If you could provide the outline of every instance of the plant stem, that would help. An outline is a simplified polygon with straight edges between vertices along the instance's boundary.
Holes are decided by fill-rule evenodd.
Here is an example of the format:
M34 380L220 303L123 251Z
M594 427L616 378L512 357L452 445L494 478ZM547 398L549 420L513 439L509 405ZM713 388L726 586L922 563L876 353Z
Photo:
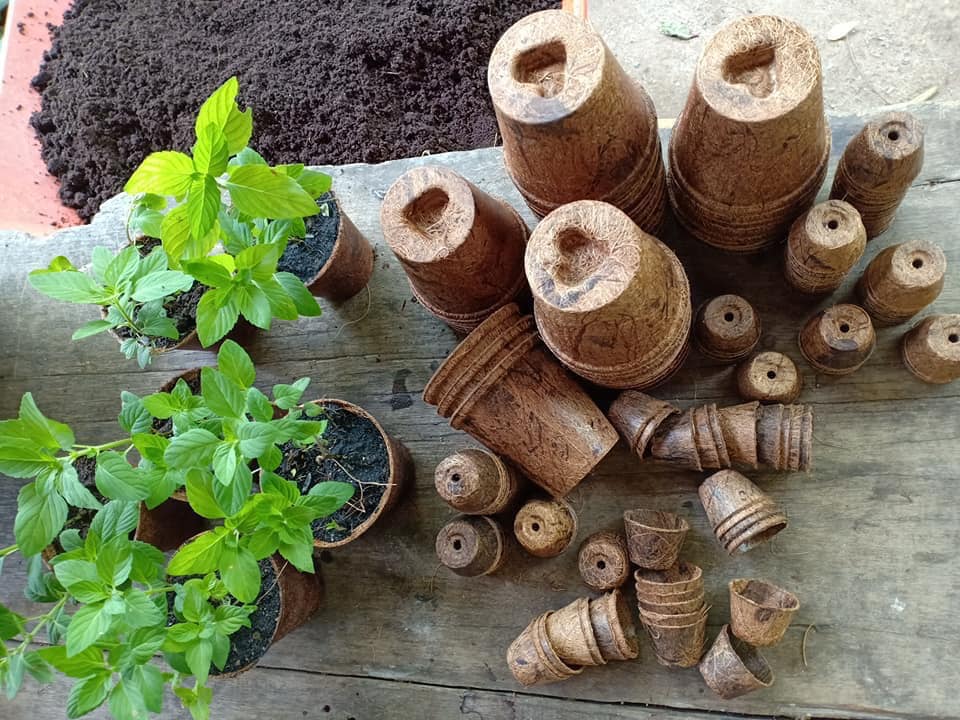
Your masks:
M24 635L24 639L16 649L15 652L23 652L33 639L46 624L63 608L67 601L68 596L64 595L47 613L39 617L37 624L33 628L33 629Z
M16 552L19 548L17 544L13 544L13 545L0 549L0 558L3 558Z
M126 445L128 446L132 443L129 437L98 445L86 445L78 444L74 446L77 450L71 451L68 459L73 460L80 457L96 456L101 452Z

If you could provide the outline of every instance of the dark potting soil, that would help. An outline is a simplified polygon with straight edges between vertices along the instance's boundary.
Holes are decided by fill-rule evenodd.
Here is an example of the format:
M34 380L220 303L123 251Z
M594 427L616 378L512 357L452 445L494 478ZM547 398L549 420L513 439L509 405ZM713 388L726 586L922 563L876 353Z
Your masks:
M317 483L327 481L338 481L353 484L356 490L350 501L330 517L315 521L313 528L315 538L328 542L336 542L346 538L378 508L389 480L389 454L383 437L373 423L336 405L326 405L324 417L328 422L321 446L314 445L302 450L290 444L283 447L284 459L277 473L296 483L304 493ZM332 521L337 527L327 528Z
M152 150L191 148L194 116L204 99L229 76L238 75L242 101L254 108L255 131L252 144L271 163L325 164L380 161L446 151L492 146L498 132L486 86L486 65L496 40L509 26L528 13L560 5L556 0L340 0L185 2L74 0L33 83L43 95L41 110L32 117L49 171L61 180L60 198L89 220L105 199L117 193L140 161Z
M281 602L276 572L269 558L264 558L259 564L261 575L261 594L255 602L257 608L250 616L251 627L242 627L230 637L230 649L227 660L222 671L212 665L209 672L212 676L235 672L260 659L269 648L280 618ZM173 594L168 596L168 625L179 622L172 610ZM170 576L170 583L182 583L195 576Z
M310 283L329 259L332 254L340 230L340 214L339 207L332 194L328 192L318 198L317 204L321 207L321 212L305 220L306 230L305 237L301 239L291 239L278 263L278 270L292 273L305 283Z

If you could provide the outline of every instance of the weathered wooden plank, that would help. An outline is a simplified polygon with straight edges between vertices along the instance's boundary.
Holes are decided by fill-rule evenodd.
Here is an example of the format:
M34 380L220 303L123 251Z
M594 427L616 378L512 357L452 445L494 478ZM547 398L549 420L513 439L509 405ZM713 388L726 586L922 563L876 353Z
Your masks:
M803 606L785 642L766 653L778 677L773 688L738 700L721 702L706 689L695 671L671 672L656 664L647 646L640 661L593 669L566 683L539 689L537 694L593 703L619 702L768 715L958 717L958 700L942 658L952 656L959 634L960 572L953 560L960 537L960 467L955 460L960 434L960 388L923 386L901 367L895 347L902 328L881 331L878 351L863 370L844 379L817 377L800 361L806 384L801 400L815 404L815 470L809 474L755 475L786 508L792 525L769 546L733 559L721 555L695 498L699 475L639 464L620 446L571 497L580 512L581 534L616 525L622 508L641 505L680 509L694 528L683 555L705 567L712 635L727 617L726 581L737 576L762 575L797 590ZM328 599L317 620L280 643L265 659L268 666L499 691L517 689L502 660L507 645L532 616L586 591L578 581L573 551L549 561L521 560L496 577L465 580L442 571L433 554L433 534L451 515L432 488L432 466L470 439L451 430L418 396L434 368L456 343L453 334L412 302L405 278L384 244L378 228L378 201L391 181L413 163L448 163L485 188L521 205L501 166L499 151L488 150L337 169L335 182L344 207L377 247L378 260L368 302L364 294L314 320L280 324L252 345L262 385L308 375L316 392L362 403L410 447L417 463L418 485L393 515L355 544L323 555ZM107 337L71 344L68 336L90 311L45 301L24 284L26 272L59 252L82 259L98 241L122 242L123 199L117 199L92 226L40 239L0 233L0 386L0 418L14 413L20 394L30 388L45 411L73 423L83 440L108 440L122 389L148 393L176 371L212 357L198 352L160 359L148 373L123 360ZM673 233L667 237L689 269L697 299L720 292L741 292L757 305L765 326L763 345L798 357L794 338L802 320L822 303L804 302L783 287L777 257L731 259ZM883 246L912 237L930 237L943 242L952 268L960 265L960 243L947 233L960 223L960 182L956 158L947 151L960 129L960 117L931 106L920 112L928 127L928 163L888 234L872 242L861 267ZM696 400L734 401L729 368L713 367L694 356L675 379L655 393L687 404ZM0 600L26 607L19 594L23 569L14 561L5 567ZM16 484L5 481L0 492L0 543L9 540ZM936 311L960 309L960 283L952 270ZM834 156L863 119L834 118ZM532 717L562 717L559 703L523 709ZM276 692L264 690L264 699L281 697L298 682L277 674ZM800 640L808 624L816 624L807 641L808 669L801 663ZM575 703L570 712L613 712L605 707ZM418 703L435 693L439 704L444 691L416 690ZM486 717L500 717L495 706L475 711ZM830 301L845 298L850 283Z

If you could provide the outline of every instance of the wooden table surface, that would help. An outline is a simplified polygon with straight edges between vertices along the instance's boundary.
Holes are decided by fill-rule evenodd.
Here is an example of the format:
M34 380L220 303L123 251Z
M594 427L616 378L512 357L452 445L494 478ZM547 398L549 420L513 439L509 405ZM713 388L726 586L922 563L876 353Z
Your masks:
M740 292L759 308L764 326L762 348L782 350L797 359L806 383L800 401L815 405L815 468L808 474L753 473L753 478L786 508L791 525L771 543L734 559L725 555L710 533L695 492L701 474L641 464L621 444L570 497L580 516L580 538L598 529L619 527L622 509L643 505L679 511L693 526L682 555L705 568L710 640L727 618L726 581L739 576L764 576L797 592L802 606L783 643L765 652L777 677L772 688L727 702L709 692L696 670L672 671L657 665L647 641L637 662L612 663L560 684L522 690L503 661L507 645L532 617L586 593L577 576L575 549L551 560L520 559L492 578L465 579L440 568L433 551L435 533L454 513L436 496L431 475L438 460L472 441L451 428L419 397L426 380L457 341L452 332L413 302L403 272L383 242L378 223L379 203L391 181L414 164L441 163L453 167L482 188L505 197L532 219L505 174L498 148L363 166L330 169L344 209L376 246L377 262L370 289L342 306L327 308L322 318L279 324L250 347L263 385L309 375L313 394L346 398L364 406L410 448L417 465L417 484L398 508L361 540L320 556L327 597L317 618L273 647L259 668L235 680L216 682L214 718L241 718L667 718L763 716L897 718L960 717L955 654L960 636L960 452L960 384L936 387L921 384L901 366L896 346L904 327L880 331L877 351L863 370L843 378L818 377L800 358L794 341L801 322L820 306L785 290L777 252L754 258L725 257L672 231L665 236L688 268L697 301L720 292ZM70 332L91 316L91 308L49 302L27 286L25 274L61 253L82 264L95 244L122 244L126 200L118 197L89 227L65 230L46 238L0 232L0 418L14 416L21 393L30 389L44 412L73 425L81 442L112 438L122 388L145 395L182 369L214 362L206 353L182 353L159 359L147 372L124 360L106 335L73 344ZM942 242L952 269L934 311L960 311L960 169L957 157L958 107L931 104L913 108L928 126L926 164L888 233L870 243L860 267L890 243L920 237ZM696 401L736 402L730 370L693 357L673 381L653 393L686 406ZM2 718L64 718L65 682L41 688L31 682L15 701L0 700ZM14 560L3 568L0 599L24 612L22 563ZM18 482L4 479L0 488L0 543L10 543ZM833 165L864 117L833 118ZM847 298L851 281L823 306ZM170 700L164 718L185 717ZM802 663L801 641L810 625L806 646L807 666Z

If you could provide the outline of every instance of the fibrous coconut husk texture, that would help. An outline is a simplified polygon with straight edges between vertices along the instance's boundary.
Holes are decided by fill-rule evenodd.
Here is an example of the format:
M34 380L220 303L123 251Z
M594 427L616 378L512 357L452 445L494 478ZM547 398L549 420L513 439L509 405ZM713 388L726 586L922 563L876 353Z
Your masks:
M42 109L32 117L49 171L61 180L60 199L89 220L105 199L120 191L126 179L149 152L165 149L188 150L193 142L193 119L202 101L228 77L238 75L241 86L240 101L254 108L255 132L252 143L270 163L334 164L381 161L438 152L491 146L497 137L497 126L486 88L486 64L498 36L527 13L560 5L548 0L306 0L299 2L260 0L157 2L148 0L76 0L53 33L53 43L33 84L42 94Z

